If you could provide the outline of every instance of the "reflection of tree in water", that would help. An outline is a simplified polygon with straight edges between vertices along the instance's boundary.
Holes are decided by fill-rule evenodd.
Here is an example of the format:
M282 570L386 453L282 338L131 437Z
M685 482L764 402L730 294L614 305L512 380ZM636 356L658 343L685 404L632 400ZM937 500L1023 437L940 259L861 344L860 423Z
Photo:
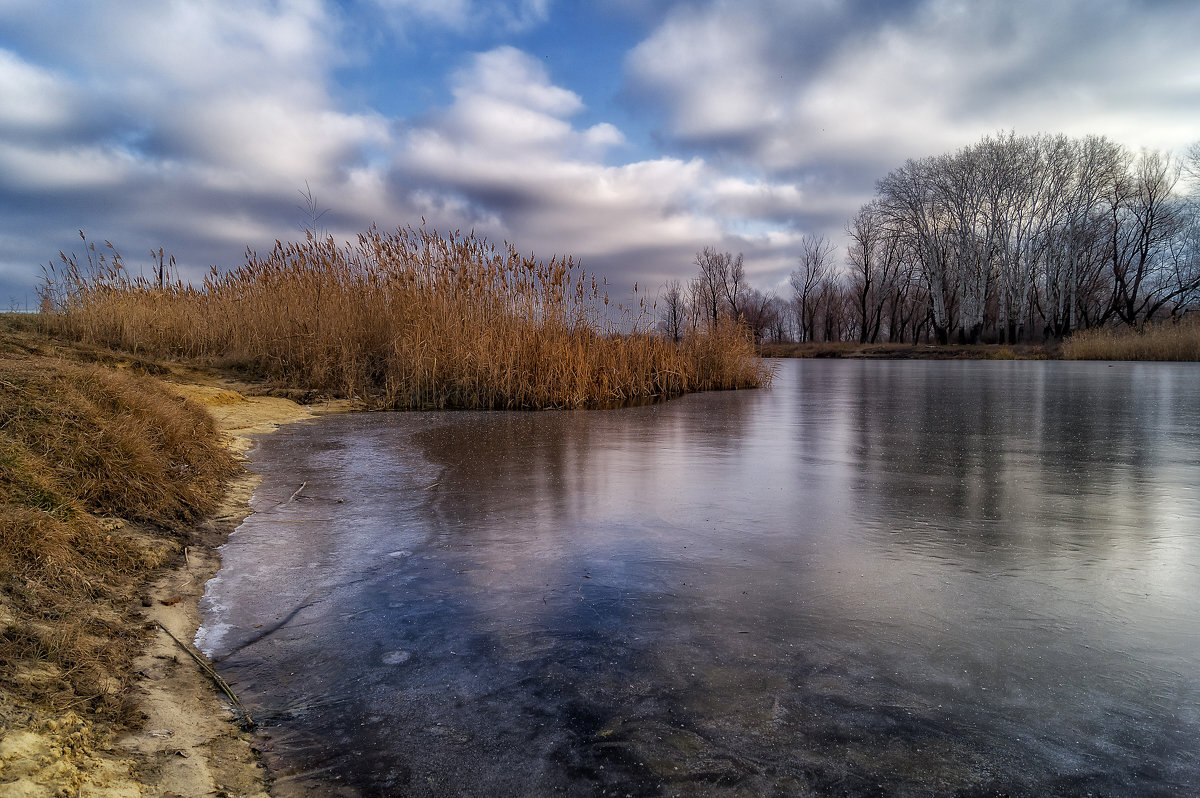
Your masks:
M501 520L552 525L594 509L603 509L605 515L619 515L623 507L634 513L654 503L656 487L667 477L677 477L681 471L702 468L704 459L738 451L745 443L745 430L752 417L755 392L740 391L685 397L660 404L612 410L538 412L450 413L416 436L423 457L443 467L444 477L433 491L446 523L466 530L477 524L494 527Z
M422 457L439 466L440 479L429 487L429 526L434 544L422 557L425 575L390 592L389 612L403 619L413 640L396 640L394 645L428 648L428 639L444 632L456 641L445 645L469 656L471 673L452 657L409 670L404 689L413 705L390 735L422 745L420 730L440 723L464 730L472 739L472 757L490 762L492 771L510 770L511 778L541 777L543 785L585 783L651 787L661 781L617 742L600 736L635 682L647 687L648 655L662 640L645 632L646 619L663 612L658 600L681 583L669 564L679 553L656 551L655 514L669 485L702 467L691 460L735 453L745 441L746 396L743 392L614 411L535 413L457 413L444 415L413 437ZM443 766L443 783L496 786L495 777L464 771L464 754L438 740L424 740L424 757ZM451 715L435 720L447 703L456 707ZM478 739L482 729L491 729L492 740Z
M882 498L899 506L886 512L901 523L896 533L911 533L928 522L941 531L968 536L975 544L1052 550L1071 545L1081 535L1091 540L1106 529L1121 529L1122 540L1110 543L1128 545L1130 535L1153 534L1158 512L1151 488L1160 475L1158 426L1136 421L1147 414L1185 412L1170 395L1137 379L1129 369L1105 369L1103 365L1030 362L1000 363L868 363L846 364L853 373L856 423L853 454L859 495L869 503Z
M299 706L292 722L317 734L309 762L357 783L363 794L633 794L638 795L867 794L883 783L891 794L977 794L1130 793L1133 762L1156 784L1171 783L1165 765L1195 738L1185 718L1169 724L1155 697L1188 687L1162 665L1111 654L1133 650L1084 604L1104 591L1086 580L1038 582L1061 560L1086 557L1067 546L1105 507L1078 515L1075 488L1102 493L1131 479L1138 510L1119 517L1128 525L1155 512L1139 485L1157 472L1134 455L1156 440L1113 421L1152 411L1131 397L1132 414L1069 378L1059 387L1020 371L1024 364L796 363L770 392L699 395L648 408L578 413L460 413L396 416L397 429L325 448L321 461L353 455L356 479L367 480L375 446L397 454L390 482L404 464L422 463L403 479L402 516L362 521L361 536L404 530L406 553L323 604L326 622L270 637L282 646L259 682ZM1194 778L1200 765L1185 757L1176 780ZM1050 783L1060 769L1075 782ZM1104 559L1107 538L1090 555Z

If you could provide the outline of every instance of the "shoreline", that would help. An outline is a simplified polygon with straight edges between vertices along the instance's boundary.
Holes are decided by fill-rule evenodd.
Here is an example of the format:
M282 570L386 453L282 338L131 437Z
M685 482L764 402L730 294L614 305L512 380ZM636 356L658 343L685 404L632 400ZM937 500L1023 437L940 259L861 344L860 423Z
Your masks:
M262 798L269 795L267 773L260 763L252 734L238 729L236 718L215 685L169 635L160 629L153 634L133 666L138 679L132 691L138 706L146 717L142 728L117 738L114 748L133 754L139 763L138 785L149 794L189 796L223 793ZM216 514L196 525L192 544L185 549L183 562L150 584L143 601L146 623L159 624L185 643L192 639L200 623L199 605L206 583L220 568L219 547L251 511L248 503L257 481L249 471L234 477Z
M1061 344L1054 342L1035 344L983 344L873 343L835 342L786 343L762 343L758 345L758 353L762 358L799 359L813 358L854 359L939 360L1021 360L1062 359Z
M148 717L141 729L118 738L115 745L136 755L143 766L138 785L153 795L184 795L229 794L259 798L269 796L270 776L259 755L259 747L253 730L243 730L220 689L168 634L159 629L133 666L140 679L134 690L139 706ZM199 604L208 581L218 572L221 562L219 548L253 510L249 504L261 478L246 468L229 483L218 511L194 526L195 543L186 549L182 565L163 574L149 588L144 603L147 623L157 623L190 646L201 623ZM252 435L271 433L282 425L352 408L349 402L331 402L308 407L284 398L247 396L230 387L177 382L166 383L176 393L203 406L215 420L224 444L242 458L253 445Z
M15 798L56 798L63 795L86 795L95 798L186 798L215 795L269 798L271 778L259 755L259 744L253 730L242 730L227 698L180 643L190 646L200 623L199 603L207 583L220 567L219 547L252 511L250 501L260 478L245 467L244 455L253 446L252 435L268 433L288 423L353 409L353 402L336 401L302 405L285 398L247 395L252 387L204 370L180 367L166 369L156 380L174 394L203 408L215 423L221 443L243 462L240 471L227 480L215 511L195 521L175 527L174 553L135 590L139 608L109 616L109 635L143 638L128 670L131 684L124 691L141 722L119 723L93 714L78 701L64 709L40 702L37 695L60 678L54 666L23 662L11 676L24 698L11 705L0 701L0 793ZM112 517L101 519L105 531L135 538L160 539L163 533L138 522ZM0 601L0 629L13 621ZM104 364L120 371L120 364Z

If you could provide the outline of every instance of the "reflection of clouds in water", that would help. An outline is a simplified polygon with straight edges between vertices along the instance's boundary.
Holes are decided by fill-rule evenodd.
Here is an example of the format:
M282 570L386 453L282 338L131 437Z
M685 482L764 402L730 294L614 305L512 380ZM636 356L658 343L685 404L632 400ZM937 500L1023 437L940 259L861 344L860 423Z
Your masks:
M303 479L310 500L284 504L299 522L282 538L259 518L257 549L233 548L224 573L228 617L248 625L285 614L319 586L326 588L289 628L248 649L244 677L270 701L273 671L285 670L288 691L334 693L363 708L297 722L352 740L362 713L382 756L401 762L419 742L427 764L409 762L412 779L450 772L464 790L491 783L467 764L455 740L483 746L470 761L503 761L508 772L622 787L670 782L664 762L695 778L706 772L761 792L825 776L850 787L910 779L913 771L971 786L982 761L1023 789L1070 758L1093 756L1119 771L1137 757L1168 757L1195 729L1153 719L1196 704L1196 685L1179 674L1193 671L1200 552L1195 551L1198 403L1188 401L1188 371L1166 380L1082 364L786 362L771 390L690 396L661 405L602 412L400 414L325 419L307 434L265 440L265 496L285 499ZM1073 752L1044 742L1087 730ZM1130 742L1121 718L1149 732ZM291 673L314 660L327 670L302 676ZM784 775L778 783L762 775L763 762ZM315 575L289 565L320 562ZM338 772L371 773L361 762ZM1138 426L1154 422L1171 435Z
M725 410L685 400L618 411L504 414L458 414L448 423L420 436L425 457L445 468L435 506L441 529L465 529L463 540L472 544L458 553L465 578L481 592L482 610L510 620L515 595L534 617L550 617L561 610L552 599L574 593L587 608L588 596L606 586L631 584L651 590L657 567L693 558L680 555L691 533L703 541L720 519L700 519L732 503L731 494L741 490L739 480L721 479L721 472L737 467L749 412L742 395ZM622 587L606 599L604 612L620 612Z
M864 572L896 601L875 611L907 621L907 608L918 607L938 618L941 626L993 622L994 608L1035 620L1036 624L1060 623L1130 652L1178 634L1200 635L1189 598L1200 588L1196 531L1200 510L1195 482L1199 460L1183 429L1196 429L1199 412L1193 373L1173 366L1150 366L1154 379L1143 379L1144 365L1105 368L1096 364L1046 363L859 363L844 366L858 377L851 415L858 420L854 485L855 517L884 545L856 552L836 570ZM996 634L1017 645L1024 633L1019 624ZM958 370L964 379L946 381L945 373Z
M397 545L424 538L413 522L424 498L417 488L435 480L438 473L408 450L394 446L383 428L359 430L352 441L340 435L323 435L319 424L302 423L289 426L259 440L252 466L265 474L250 503L254 510L221 548L222 568L208 584L201 602L202 624L196 635L197 646L209 656L222 657L284 620L291 627L307 623L317 611L309 610L350 585L363 582L390 563Z

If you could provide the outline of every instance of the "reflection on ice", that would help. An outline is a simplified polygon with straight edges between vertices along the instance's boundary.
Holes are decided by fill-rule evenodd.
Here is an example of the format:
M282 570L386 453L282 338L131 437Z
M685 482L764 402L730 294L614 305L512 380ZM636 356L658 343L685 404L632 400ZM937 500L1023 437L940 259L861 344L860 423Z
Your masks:
M398 414L331 417L264 437L255 460L264 477L252 515L226 546L221 574L209 586L200 641L272 736L282 791L376 795L636 795L1166 793L1200 788L1200 549L1200 373L1188 366L1045 363L804 362L783 363L771 391L705 394L653 406L599 412Z

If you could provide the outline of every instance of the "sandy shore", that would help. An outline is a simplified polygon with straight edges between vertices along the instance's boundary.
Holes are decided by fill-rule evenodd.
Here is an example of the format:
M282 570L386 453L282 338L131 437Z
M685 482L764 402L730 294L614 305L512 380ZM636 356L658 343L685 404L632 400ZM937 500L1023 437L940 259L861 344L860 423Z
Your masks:
M182 564L149 585L143 597L144 622L156 630L142 656L134 662L135 698L146 719L142 729L113 740L100 732L88 718L74 712L4 719L9 730L0 740L0 794L5 798L58 798L62 796L90 796L94 798L241 796L263 798L268 795L267 778L251 735L239 728L228 701L202 669L159 624L189 646L200 621L198 606L205 584L220 567L216 549L250 512L249 501L259 478L247 472L231 482L222 506L214 516L195 527ZM248 397L225 385L172 384L176 392L207 407L230 447L242 454L252 445L248 435L269 432L283 424L350 408L344 401L310 408L282 398Z
M143 711L150 717L141 731L117 741L120 747L136 753L143 764L141 780L146 795L202 796L222 793L241 796L266 796L266 778L249 735L240 730L225 698L209 678L170 636L159 630L147 651L134 665L139 675L138 696ZM259 478L247 472L231 484L219 513L200 526L198 544L189 548L183 568L165 574L149 591L147 616L189 645L200 623L198 603L207 581L216 573L220 564L216 549L250 512L249 501ZM207 407L230 447L243 454L251 445L249 434L270 432L282 424L314 416L313 410L281 398L247 397L228 388L181 384L174 386L182 395Z
M146 677L139 682L140 702L149 718L143 730L118 742L156 766L142 773L143 785L149 795L200 796L214 794L257 796L266 795L266 777L251 737L239 729L226 699L174 639L160 631L136 666ZM218 547L251 511L248 503L260 478L247 472L231 484L218 514L201 526L199 544L189 549L184 567L163 576L152 588L147 615L190 645L200 622L198 604L206 583L219 569ZM281 425L312 417L318 413L348 410L345 401L310 408L282 398L248 397L226 387L176 384L176 391L208 408L230 447L242 454L252 445L249 435L271 432Z

